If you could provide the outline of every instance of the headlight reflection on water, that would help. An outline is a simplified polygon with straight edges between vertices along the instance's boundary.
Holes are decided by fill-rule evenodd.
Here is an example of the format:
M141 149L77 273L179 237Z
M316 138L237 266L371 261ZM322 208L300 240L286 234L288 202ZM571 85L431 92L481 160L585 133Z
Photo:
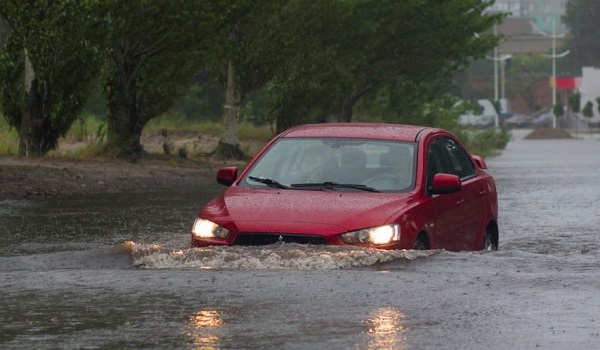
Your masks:
M189 324L193 327L192 331L187 334L191 339L194 346L198 349L207 350L220 349L221 347L220 341L221 339L218 335L217 327L224 324L221 312L214 310L202 310L189 317Z
M407 347L405 333L408 329L404 325L405 314L393 307L376 308L365 322L370 326L368 331L369 335L368 349L406 349Z

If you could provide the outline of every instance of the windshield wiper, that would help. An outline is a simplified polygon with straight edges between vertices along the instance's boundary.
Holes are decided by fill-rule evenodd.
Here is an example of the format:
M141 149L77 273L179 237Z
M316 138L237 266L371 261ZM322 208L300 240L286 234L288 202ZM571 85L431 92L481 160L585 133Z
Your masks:
M328 181L320 183L305 183L291 184L290 187L295 188L307 188L314 187L331 189L336 188L345 188L354 189L371 192L381 192L376 189L372 187L360 184L350 184L331 182Z
M270 187L284 189L290 189L290 187L282 184L275 180L268 178L258 177L252 176L248 176L248 179L261 183L262 183Z

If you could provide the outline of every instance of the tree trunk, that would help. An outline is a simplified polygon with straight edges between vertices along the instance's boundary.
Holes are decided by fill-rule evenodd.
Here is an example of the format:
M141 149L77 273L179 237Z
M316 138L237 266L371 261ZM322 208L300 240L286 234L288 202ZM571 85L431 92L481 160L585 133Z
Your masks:
M110 84L114 87L118 87L114 93L111 93L108 99L109 112L107 118L107 144L108 152L118 157L130 158L131 162L137 159L143 154L143 148L140 141L143 127L137 106L137 84L136 80L131 78L127 75L120 75L118 79L121 80L116 84Z
M211 154L226 159L244 159L245 155L239 144L238 133L238 126L241 106L242 90L240 79L236 74L233 62L230 60L228 64L228 74L225 101L223 117L223 133L218 146Z
M137 121L135 117L131 117L134 111L124 108L110 113L107 118L107 145L110 154L113 154L118 157L128 158L132 161L134 161L140 157L144 151L140 141L141 138L142 128Z
M354 103L355 104L357 100L352 98L350 99L346 99L342 105L340 117L340 121L343 122L348 122L348 123L352 121Z
M344 99L338 113L329 116L327 120L329 122L348 122L348 123L352 121L353 111L353 107L358 99L353 96L349 96Z
M56 140L49 139L49 119L44 116L42 97L38 91L38 82L26 49L24 51L25 62L24 83L24 88L26 96L19 132L19 148L18 152L20 156L30 157L43 156L56 144Z
M278 111L277 115L276 124L276 134L279 134L292 127L298 125L293 118L291 113L288 113L286 108L285 107Z
M344 98L338 115L333 117L340 122L351 122L353 115L353 107L364 95L384 81L382 80L375 80L366 82L358 86L357 88Z

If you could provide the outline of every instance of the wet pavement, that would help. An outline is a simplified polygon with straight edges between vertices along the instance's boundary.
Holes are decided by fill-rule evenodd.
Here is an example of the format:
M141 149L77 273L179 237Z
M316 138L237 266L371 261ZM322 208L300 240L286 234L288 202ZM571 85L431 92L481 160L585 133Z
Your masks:
M600 141L595 139L555 140L523 140L517 137L499 157L486 160L499 188L500 226L500 252L388 252L342 247L315 248L292 245L263 248L223 248L189 249L189 227L202 204L223 189L217 186L200 189L138 194L71 197L44 200L0 202L0 349L85 349L263 349L267 348L308 349L587 349L600 348L600 217L597 213L600 206Z

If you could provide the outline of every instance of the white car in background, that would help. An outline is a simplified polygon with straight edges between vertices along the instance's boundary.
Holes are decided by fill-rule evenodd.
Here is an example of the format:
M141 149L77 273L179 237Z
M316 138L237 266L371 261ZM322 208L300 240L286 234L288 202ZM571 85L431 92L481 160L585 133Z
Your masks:
M494 126L497 119L498 115L491 101L483 99L481 99L476 102L483 108L483 112L479 115L474 113L470 114L461 115L458 121L459 125L480 128L484 128Z

